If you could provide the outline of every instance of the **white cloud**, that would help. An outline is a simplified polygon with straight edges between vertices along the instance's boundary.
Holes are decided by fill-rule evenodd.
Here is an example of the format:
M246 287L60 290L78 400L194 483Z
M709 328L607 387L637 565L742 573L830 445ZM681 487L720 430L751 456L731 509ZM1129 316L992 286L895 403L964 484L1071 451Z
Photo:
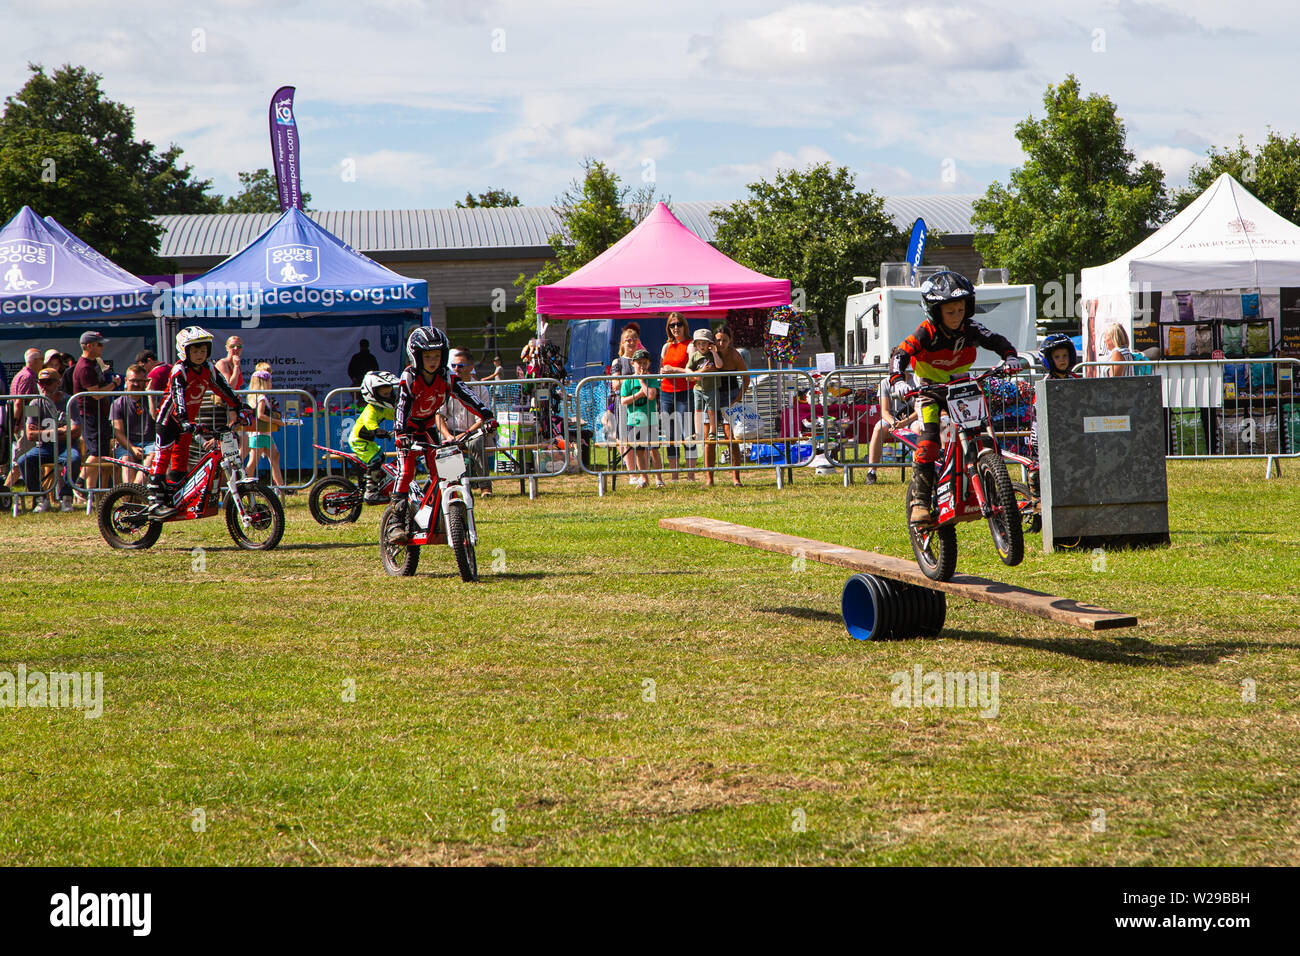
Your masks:
M1032 21L1002 17L994 11L975 4L926 4L892 9L882 2L841 5L797 3L761 16L724 20L711 36L695 36L692 47L703 66L748 74L790 73L804 75L864 76L895 68L925 71L926 64L941 64L949 71L1009 70L1023 65L1021 40L1036 28Z
M836 164L832 156L819 146L800 146L793 154L780 149L763 160L747 163L723 164L707 172L706 176L714 178L733 179L742 179L747 182L772 179L779 170L803 170L809 166L824 163Z
M1192 165L1206 162L1205 152L1196 152L1179 146L1155 146L1136 151L1136 158L1139 163L1150 161L1164 170L1166 186L1176 186L1185 184Z

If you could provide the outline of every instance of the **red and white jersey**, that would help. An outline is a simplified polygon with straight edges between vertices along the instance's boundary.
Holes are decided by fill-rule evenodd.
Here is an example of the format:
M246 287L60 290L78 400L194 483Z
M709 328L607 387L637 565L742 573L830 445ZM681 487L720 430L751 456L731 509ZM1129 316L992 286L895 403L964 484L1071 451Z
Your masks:
M401 376L393 431L400 433L408 431L414 427L427 427L449 398L453 396L466 408L482 419L491 418L491 412L468 390L460 379L449 377L445 367L440 367L431 382L409 365Z
M167 394L159 410L158 419L159 424L173 418L178 422L196 420L204 396L210 390L223 399L230 407L238 409L241 403L226 380L209 359L196 370L183 360L177 362L171 369L167 383Z

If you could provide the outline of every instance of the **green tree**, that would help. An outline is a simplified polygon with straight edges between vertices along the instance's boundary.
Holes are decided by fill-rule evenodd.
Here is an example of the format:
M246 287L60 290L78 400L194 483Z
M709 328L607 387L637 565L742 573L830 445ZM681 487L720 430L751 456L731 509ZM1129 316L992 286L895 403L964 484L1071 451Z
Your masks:
M576 180L556 199L555 210L561 221L561 232L551 235L548 240L556 258L547 262L539 272L531 276L521 272L514 284L522 290L516 301L525 306L524 317L509 324L509 331L536 327L536 286L555 282L589 262L624 236L652 210L657 202L653 185L636 190L622 184L620 178L601 161L587 157L583 164L584 175L581 181Z
M1181 211L1225 172L1244 184L1259 200L1290 221L1300 224L1300 136L1285 137L1270 129L1266 141L1253 151L1245 145L1244 138L1239 136L1235 148L1209 148L1207 163L1194 165L1189 173L1189 186L1175 193L1173 203L1175 211Z
M174 145L160 154L150 142L135 139L133 110L106 97L100 87L100 76L83 68L66 65L48 75L41 65L30 64L31 75L20 91L6 98L0 120L0 217L9 218L24 204L56 219L123 267L138 272L158 271L162 265L155 255L161 231L151 217L165 212L211 212L219 198L208 195L209 181L195 179L191 165L180 163L181 149Z
M275 177L268 168L260 168L253 171L242 171L238 173L241 188L239 193L225 199L219 211L226 213L281 213L277 183ZM310 192L302 191L301 196L304 211L308 211L311 198Z
M995 182L974 205L973 222L983 229L975 236L975 246L989 266L1009 268L1012 281L1039 285L1039 307L1052 293L1043 287L1081 269L1107 262L1131 248L1165 219L1169 208L1162 170L1149 161L1136 166L1133 153L1127 148L1125 128L1110 98L1096 93L1083 98L1077 78L1072 73L1058 86L1049 85L1043 97L1046 114L1040 121L1031 116L1017 125L1015 134L1027 156L1023 165L1011 172L1008 186Z
M716 243L719 249L742 264L772 276L791 279L795 307L814 313L824 351L833 351L841 335L837 320L843 315L845 298L852 290L850 276L876 271L881 260L898 253L905 240L883 208L883 198L872 191L858 191L854 176L845 166L834 170L824 162L799 170L778 170L774 182L760 181L748 185L749 197L710 214L717 225ZM803 291L803 305L799 303L798 289Z
M455 204L455 208L486 208L517 207L522 205L519 197L504 189L492 188L476 197L468 191L463 202L458 200Z

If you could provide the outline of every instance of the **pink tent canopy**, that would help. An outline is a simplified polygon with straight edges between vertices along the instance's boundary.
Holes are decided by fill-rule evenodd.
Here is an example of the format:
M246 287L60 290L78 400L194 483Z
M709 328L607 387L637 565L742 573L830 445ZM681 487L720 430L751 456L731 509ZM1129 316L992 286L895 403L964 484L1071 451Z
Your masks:
M603 316L674 311L691 312L770 307L790 304L790 281L772 278L738 264L687 229L661 201L639 225L598 257L554 284L537 286L537 313L549 316Z

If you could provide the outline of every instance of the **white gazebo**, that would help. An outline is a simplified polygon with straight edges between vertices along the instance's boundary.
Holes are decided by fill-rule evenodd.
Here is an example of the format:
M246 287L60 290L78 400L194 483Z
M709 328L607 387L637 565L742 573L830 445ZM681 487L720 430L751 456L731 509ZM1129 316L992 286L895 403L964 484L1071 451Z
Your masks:
M1260 292L1263 316L1270 316L1275 324L1275 342L1280 335L1278 296L1283 287L1300 287L1300 227L1271 210L1226 172L1169 222L1123 256L1107 264L1082 270L1080 290L1083 312L1085 360L1097 357L1104 329L1114 321L1122 324L1132 339L1135 315L1150 323L1159 316L1142 313L1151 293L1206 293L1224 290ZM1162 312L1175 308L1165 295Z

